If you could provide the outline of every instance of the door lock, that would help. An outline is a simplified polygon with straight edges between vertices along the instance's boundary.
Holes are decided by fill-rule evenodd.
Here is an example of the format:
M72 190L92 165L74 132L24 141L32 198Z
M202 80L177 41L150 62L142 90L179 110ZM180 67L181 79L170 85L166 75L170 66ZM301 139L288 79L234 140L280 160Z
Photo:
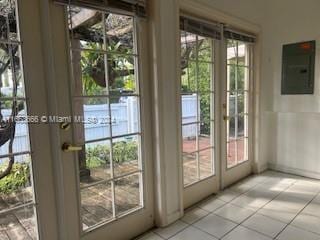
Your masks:
M68 152L81 151L82 150L82 146L76 146L66 142L64 143L63 144L61 148L63 150L61 151Z

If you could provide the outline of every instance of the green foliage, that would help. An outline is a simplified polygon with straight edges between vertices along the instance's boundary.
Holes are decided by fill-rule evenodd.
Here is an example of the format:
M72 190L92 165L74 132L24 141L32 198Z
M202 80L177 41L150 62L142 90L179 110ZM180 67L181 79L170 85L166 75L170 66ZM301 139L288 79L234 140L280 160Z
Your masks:
M86 150L86 164L88 168L96 168L101 166L107 163L109 163L110 159L110 148L106 145L100 145L100 144L93 147L88 147Z
M113 148L113 162L116 163L120 164L126 162L132 161L138 159L138 146L136 142L132 141L124 142L126 141L122 141L120 142L114 143ZM92 147L88 147L86 150L86 163L88 168L96 168L110 163L110 147L107 145L97 145Z
M84 94L89 95L100 95L106 93L106 89L102 86L97 83L96 80L99 79L100 83L104 82L106 78L105 56L99 52L91 51L83 51L81 54L81 62L82 76L83 88ZM123 89L130 91L135 91L135 84L133 71L134 67L133 64L134 60L132 56L122 56L114 54L108 54L108 67L109 85L111 93L116 93ZM112 41L108 47L109 51L129 54L133 53L131 49L123 48L120 49L121 43ZM100 99L90 99L90 104L94 104L101 103ZM98 49L95 43L88 43L91 49Z
M110 88L114 90L114 89L130 91L134 91L135 89L134 68L134 60L132 56L128 55L126 56L110 55L108 60L109 62L109 66L112 66L112 70L114 75L115 75L115 78L113 82L109 82L110 86Z
M200 129L202 134L210 134L210 107L211 97L209 93L211 89L211 81L213 72L212 65L212 50L210 42L206 39L205 39L198 42L198 47L194 46L188 46L192 48L188 58L188 67L182 70L181 89L182 93L190 93L199 92L200 104L200 118L202 123ZM242 66L236 66L236 59L228 59L229 77L229 86L232 98L238 92L238 112L243 114L244 108L244 95L243 97L245 68ZM231 119L231 125L234 125L234 119ZM183 49L182 52L185 53L187 49ZM244 60L239 58L238 61ZM227 47L231 47L230 43ZM198 55L197 52L197 47L198 49Z
M210 133L210 119L211 121L210 112L210 101L211 99L210 94L200 95L200 109L201 107L200 117L202 124L201 122L200 130L201 134L204 134L209 135Z
M104 88L100 86L94 81L93 76L104 76L105 74L103 62L104 62L104 56L97 52L91 51L83 51L81 54L81 63L83 88L84 94L89 95L99 95L105 92Z
M124 88L129 90L134 91L135 89L135 80L133 75L130 76L129 75L126 81L125 80Z
M229 87L231 92L233 92L237 89L240 90L244 90L244 77L245 71L244 67L240 66L233 65L229 65L229 72L230 70L229 77L229 82L230 80Z
M113 150L113 161L115 161L117 163L121 163L139 159L138 158L137 151L138 151L138 147L136 143L134 142L126 142L122 141L124 142L119 142L114 145Z
M0 180L0 193L3 194L9 194L29 185L30 179L30 169L29 164L25 163L15 163L13 166L11 173L7 176ZM0 171L2 171L7 167L7 163L3 163L5 164L0 165Z

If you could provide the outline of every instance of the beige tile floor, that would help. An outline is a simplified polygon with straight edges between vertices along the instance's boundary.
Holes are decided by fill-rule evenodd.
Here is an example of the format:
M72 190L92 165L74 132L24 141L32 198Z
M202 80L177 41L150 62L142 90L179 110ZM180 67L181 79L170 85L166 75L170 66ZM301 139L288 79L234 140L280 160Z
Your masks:
M174 240L266 240L274 239L281 240L320 240L320 181L300 177L271 171L268 171L263 174L249 177L218 194L207 199L186 211L184 217L168 227L155 229L136 239L143 240L161 240L165 239Z

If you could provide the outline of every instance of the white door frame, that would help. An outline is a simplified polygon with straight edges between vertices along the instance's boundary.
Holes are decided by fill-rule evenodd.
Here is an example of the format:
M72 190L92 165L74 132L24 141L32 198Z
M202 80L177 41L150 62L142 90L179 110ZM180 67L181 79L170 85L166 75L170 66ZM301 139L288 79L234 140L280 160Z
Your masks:
M220 104L221 114L220 118L221 120L221 136L220 140L221 148L221 189L223 189L253 173L253 167L254 159L253 150L252 146L256 143L253 142L254 124L253 118L254 112L254 98L252 97L254 92L254 86L253 84L254 80L253 76L252 71L249 71L249 101L248 134L249 139L248 144L248 160L232 167L228 168L227 163L227 122L223 120L223 116L225 116L227 110L222 106L226 106L227 102L227 64L227 40L224 38L222 38L221 43L221 48L222 52L221 59L221 66L220 70L223 81L221 83L220 94L221 106ZM252 44L248 49L250 69L253 70L253 54L254 48Z
M26 1L22 0L17 0L18 6L18 10L19 26L22 45L22 55L24 82L28 108L28 115L37 117L48 116L47 99L47 95L48 89L46 83L45 61L43 57L43 52L44 46L41 33L41 25L40 6L39 1L33 0ZM38 220L38 229L40 239L53 240L58 239L58 228L56 212L57 210L55 200L54 173L53 167L52 148L50 141L50 129L49 125L42 123L37 124L29 124L29 128L31 147L31 154L33 170L34 188L36 199L36 205Z

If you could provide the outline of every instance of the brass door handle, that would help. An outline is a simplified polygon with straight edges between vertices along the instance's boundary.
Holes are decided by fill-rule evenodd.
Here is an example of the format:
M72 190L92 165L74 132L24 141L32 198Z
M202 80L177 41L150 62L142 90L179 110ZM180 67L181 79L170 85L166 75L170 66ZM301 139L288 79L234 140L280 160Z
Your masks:
M66 142L64 144L63 142L62 148L61 146L62 151L67 152L80 151L82 150L82 146L76 146Z
M228 116L223 116L223 120L226 121L230 120L230 117Z

